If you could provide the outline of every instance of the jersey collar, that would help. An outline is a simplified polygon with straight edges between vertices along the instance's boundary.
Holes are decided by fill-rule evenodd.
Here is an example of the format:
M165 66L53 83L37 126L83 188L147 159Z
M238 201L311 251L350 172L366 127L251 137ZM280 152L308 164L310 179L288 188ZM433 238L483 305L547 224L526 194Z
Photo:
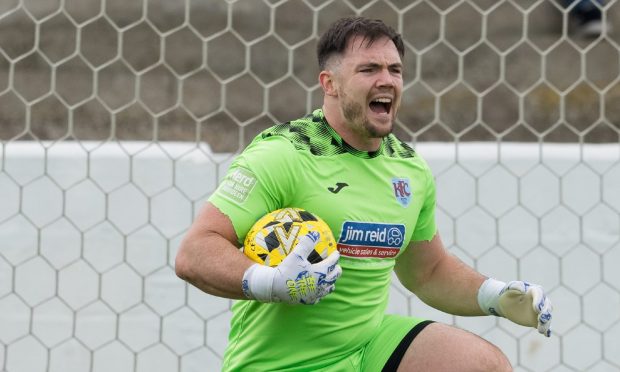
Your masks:
M327 121L324 115L323 110L319 108L313 111L312 116L314 122L320 123L325 126L327 130L331 135L333 140L342 148L348 153L354 156L367 159L376 157L384 153L385 143L385 138L382 139L379 149L375 151L365 151L359 150L353 147L346 142L333 128Z

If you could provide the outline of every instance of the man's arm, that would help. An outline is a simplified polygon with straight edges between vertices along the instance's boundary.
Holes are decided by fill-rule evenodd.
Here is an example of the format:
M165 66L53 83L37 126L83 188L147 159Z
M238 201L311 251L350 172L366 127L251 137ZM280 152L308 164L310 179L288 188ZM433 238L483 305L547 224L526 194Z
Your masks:
M486 278L445 250L438 234L431 241L415 242L410 244L406 251L396 260L395 271L401 283L427 304L437 309L451 314L465 316L487 315L491 314L504 317L518 324L536 328L539 333L549 337L553 306L541 286L517 280L506 283L490 278Z
M264 302L281 302L310 305L317 303L335 289L335 283L343 271L338 264L339 254L336 250L325 259L318 263L312 264L306 259L319 240L320 234L315 231L299 238L289 255L276 267L265 266L253 262L236 248L237 237L230 219L211 203L207 203L190 228L182 243L176 258L175 268L178 276L205 292L216 296L234 299L252 299ZM303 285L306 290L300 291L296 290Z
M216 296L237 299L247 299L244 295L242 289L242 281L245 271L254 263L238 250L236 245L238 240L234 228L230 219L211 203L207 202L191 226L181 244L176 257L175 265L176 275L205 292Z
M466 316L486 315L479 306L477 298L478 290L486 278L448 252L443 245L440 237L437 233L431 241L412 242L401 256L396 259L395 271L401 283L428 305L450 314Z

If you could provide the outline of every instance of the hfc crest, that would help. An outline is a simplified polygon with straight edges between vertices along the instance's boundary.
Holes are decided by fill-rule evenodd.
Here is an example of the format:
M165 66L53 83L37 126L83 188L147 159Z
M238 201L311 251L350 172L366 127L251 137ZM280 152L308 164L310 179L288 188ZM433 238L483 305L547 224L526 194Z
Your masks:
M411 203L412 193L410 189L410 183L408 178L392 178L392 183L395 199L404 207L406 207Z

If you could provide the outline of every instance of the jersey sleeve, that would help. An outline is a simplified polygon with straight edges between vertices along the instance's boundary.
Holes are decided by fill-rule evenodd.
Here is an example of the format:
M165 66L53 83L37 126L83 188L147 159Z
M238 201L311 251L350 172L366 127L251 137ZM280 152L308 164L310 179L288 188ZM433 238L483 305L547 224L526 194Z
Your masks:
M435 236L437 229L435 220L436 198L436 190L434 178L429 167L425 164L426 169L425 176L426 174L425 198L421 209L418 218L412 237L412 241L429 241Z
M284 207L291 198L295 189L295 183L298 178L294 160L297 155L292 143L285 138L278 136L273 136L265 139L255 140L234 160L222 182L208 200L230 218L241 246L247 232L257 220L268 212Z

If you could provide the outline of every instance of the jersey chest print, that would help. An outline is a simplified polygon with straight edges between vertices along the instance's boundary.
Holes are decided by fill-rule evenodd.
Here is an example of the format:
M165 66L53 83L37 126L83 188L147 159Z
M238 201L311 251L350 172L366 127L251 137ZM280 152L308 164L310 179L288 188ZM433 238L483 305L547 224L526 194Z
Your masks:
M340 253L344 256L356 258L392 258L398 255L405 239L406 226L404 224L384 222L365 222L348 220L343 223L337 245ZM389 191L400 205L405 208L409 206L412 200L412 194L409 178L397 177L392 177Z
M402 224L376 223L368 222L346 221L343 224L337 245L341 255L350 257L363 258L390 258L396 256L399 252L405 236L406 227Z

